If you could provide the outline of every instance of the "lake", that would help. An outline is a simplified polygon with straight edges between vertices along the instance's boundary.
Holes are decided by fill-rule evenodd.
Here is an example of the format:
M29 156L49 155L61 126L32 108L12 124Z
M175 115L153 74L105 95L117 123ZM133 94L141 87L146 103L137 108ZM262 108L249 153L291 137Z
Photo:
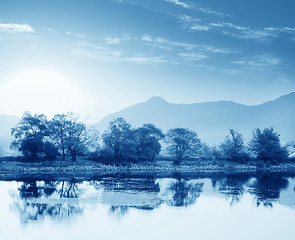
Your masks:
M252 239L295 239L295 233L295 180L294 176L281 174L260 173L253 175L244 174L222 175L182 176L177 174L172 177L146 176L102 176L92 179L44 179L29 177L16 180L0 181L0 240L65 239L78 240L95 239L202 239Z

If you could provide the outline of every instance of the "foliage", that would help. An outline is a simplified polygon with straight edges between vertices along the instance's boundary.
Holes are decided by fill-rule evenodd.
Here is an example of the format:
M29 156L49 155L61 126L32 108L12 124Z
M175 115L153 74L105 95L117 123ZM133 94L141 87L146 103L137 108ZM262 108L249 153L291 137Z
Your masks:
M126 122L123 118L118 118L109 123L109 128L102 136L103 141L104 145L100 152L103 159L114 159L118 161L127 160L153 160L159 153L161 149L161 146L159 142L164 136L161 130L157 128L151 124L145 124L141 127L136 129L132 129L130 124Z
M203 159L201 160L206 160L213 159L214 156L213 155L214 153L213 148L210 147L206 144L205 143L201 143L200 147L197 154L198 158Z
M201 142L197 135L195 132L188 129L182 128L173 128L175 129L171 129L167 132L165 140L168 145L167 149L170 155L175 157L176 158L174 162L178 164L185 158L192 157L196 156L200 147Z
M24 157L35 160L39 158L45 157L47 149L46 148L48 145L48 138L49 134L48 129L48 124L46 116L42 114L37 116L36 114L32 116L30 112L25 112L20 122L16 126L16 127L11 129L11 133L15 139L11 144L11 149L17 149L22 153ZM50 156L53 157L55 156Z
M60 114L56 115L50 120L49 125L50 131L50 135L53 141L57 146L59 150L60 150L63 157L64 162L65 161L66 151L66 141L67 121L67 115L65 114Z
M159 154L161 150L160 140L164 140L167 145L167 150L170 156L174 157L174 163L179 165L184 158L213 159L223 159L233 161L244 161L249 158L249 152L254 154L257 159L269 163L273 163L287 159L288 155L287 147L281 147L279 135L273 128L266 128L262 130L258 128L253 131L253 136L249 144L249 149L245 147L242 135L233 129L229 130L229 134L218 148L211 148L200 141L196 132L190 130L185 128L178 128L170 129L165 136L160 129L151 124L144 124L142 127L134 128L122 118L115 119L109 123L109 128L103 133L102 137L103 145L101 149L98 142L99 138L98 132L94 129L87 129L86 124L79 120L79 116L73 113L59 114L54 116L49 122L44 114L36 115L25 112L20 122L10 130L15 139L11 144L11 149L18 149L26 159L37 159L44 158L51 159L55 158L58 154L62 155L64 161L66 155L71 155L73 162L80 155L87 155L93 159L104 159L110 162L123 162L127 160L138 161L138 160L151 161L155 159Z
M245 160L247 157L246 151L242 135L236 131L232 129L229 130L230 133L226 138L224 142L220 145L220 153L222 158L225 159L233 161L245 161Z
M11 144L11 148L20 150L24 157L31 159L49 158L50 159L54 158L60 153L65 161L66 154L71 154L72 160L76 160L77 155L82 155L88 152L88 147L93 147L94 144L96 149L99 145L97 142L98 137L96 133L87 129L85 124L79 121L79 116L71 113L55 115L49 122L44 114L32 116L29 112L25 112L23 117L16 127L12 129L11 133L15 139Z
M138 128L134 130L135 138L136 136L137 146L137 158L147 160L154 160L156 156L160 153L161 149L161 145L159 141L164 138L164 135L160 129L155 127L153 124L144 124L143 127Z
M103 133L102 137L104 145L101 153L108 153L108 157L110 157L115 160L120 161L126 159L134 158L136 154L137 148L137 143L134 137L134 133L132 129L130 124L126 122L123 118L117 118L109 123L109 129Z
M50 137L58 147L58 148L62 155L64 160L67 153L71 155L73 161L77 160L76 159L77 155L85 155L88 151L88 147L92 147L94 143L95 144L99 145L97 142L98 137L96 133L86 128L85 123L79 121L79 115L70 112L66 114L55 115L51 120L49 125L50 127Z
M281 161L287 159L288 155L286 148L281 146L280 141L280 136L277 132L276 133L272 127L268 128L265 128L262 130L258 128L254 130L252 134L252 138L249 143L249 147L251 151L255 154L256 158L265 161Z

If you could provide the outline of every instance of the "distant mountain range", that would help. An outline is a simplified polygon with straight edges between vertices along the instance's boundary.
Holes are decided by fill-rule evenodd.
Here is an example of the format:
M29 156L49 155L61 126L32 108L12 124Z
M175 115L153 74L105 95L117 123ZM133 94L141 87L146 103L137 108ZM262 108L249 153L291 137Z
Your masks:
M250 106L244 105L229 101L210 102L187 104L175 104L169 103L160 97L153 97L144 102L139 103L107 116L93 126L97 128L101 133L107 129L109 122L118 117L122 117L134 127L142 126L145 123L151 123L160 128L165 132L170 128L181 127L188 128L196 131L203 142L213 145L221 143L228 133L229 128L232 128L243 134L245 140L249 140L253 129L273 126L281 135L282 142L295 142L295 92L290 94L282 96L274 100L258 105ZM10 134L11 128L17 125L20 119L19 117L0 114L0 156L6 155L12 153L9 148L10 144L13 139Z
M160 97L153 97L145 102L139 103L107 116L93 126L97 127L101 132L107 129L109 122L118 117L122 117L134 127L138 127L145 123L152 123L166 132L169 128L181 127L188 128L197 132L202 141L212 145L221 143L228 133L229 128L234 129L243 134L245 140L249 140L254 129L257 128L272 127L281 134L281 140L284 142L294 142L295 138L295 92L282 96L272 101L269 101L259 105L250 106L244 105L229 101L225 101L185 104L175 104L169 103Z

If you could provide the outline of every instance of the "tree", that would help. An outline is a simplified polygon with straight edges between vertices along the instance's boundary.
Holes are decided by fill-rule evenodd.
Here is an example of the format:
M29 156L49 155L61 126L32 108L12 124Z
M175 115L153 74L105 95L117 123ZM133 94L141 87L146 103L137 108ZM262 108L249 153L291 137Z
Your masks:
M58 148L62 155L64 160L67 153L71 155L73 161L76 161L77 155L82 155L86 154L88 147L92 144L98 144L97 142L98 136L93 134L91 130L87 129L85 124L79 120L79 115L69 112L70 113L56 115L52 118L49 125L50 127L50 137L58 147Z
M50 134L52 139L61 151L61 153L63 157L63 161L65 161L66 151L66 140L67 132L66 134L67 129L67 125L68 121L67 116L66 114L60 114L56 115L51 119L49 124Z
M167 149L170 154L176 158L174 162L174 163L178 164L185 158L191 157L195 157L200 147L201 142L197 135L195 132L188 129L182 128L173 128L175 129L171 129L167 132L165 140L168 145Z
M275 130L272 127L268 128L263 128L265 129L261 130L258 128L254 130L252 134L252 138L249 143L249 147L251 151L255 154L256 158L265 161L270 161L279 160L279 161L287 159L288 155L286 148L281 146L280 141L280 134L274 131Z
M137 143L132 129L130 124L126 122L123 118L117 118L109 123L109 129L104 132L102 136L104 146L101 152L102 155L107 155L101 157L106 157L114 159L120 161L126 159L134 159L136 155L137 151Z
M138 128L134 130L134 134L137 142L137 158L147 160L154 160L156 156L160 153L161 149L161 145L159 141L164 138L164 135L160 129L155 127L153 124L144 124L143 127Z
M225 140L220 146L221 154L222 158L229 160L235 161L239 161L244 160L247 156L246 152L242 135L236 131L232 129L229 130L230 134L228 135L227 135Z
M24 157L35 160L50 155L53 157L46 149L49 145L53 150L53 146L50 142L48 138L49 133L48 130L48 124L46 116L42 114L38 115L36 114L32 116L30 112L25 112L20 122L16 126L16 127L11 129L11 134L15 139L11 144L11 149L17 149L22 153Z

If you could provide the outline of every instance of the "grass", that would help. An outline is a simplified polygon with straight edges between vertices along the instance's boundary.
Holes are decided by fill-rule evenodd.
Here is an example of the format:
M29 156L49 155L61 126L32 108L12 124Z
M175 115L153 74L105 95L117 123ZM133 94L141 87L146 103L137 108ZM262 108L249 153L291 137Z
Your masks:
M117 164L109 164L90 160L84 157L80 157L74 162L68 157L65 162L60 158L53 160L46 160L30 162L18 157L7 157L0 159L0 179L4 179L31 176L53 176L62 178L63 177L90 177L107 174L154 174L163 175L181 173L186 173L190 174L199 173L252 173L258 171L281 172L295 172L295 166L294 162L287 162L274 165L268 164L261 161L254 161L247 163L239 163L221 160L197 160L195 159L185 160L179 165L174 165L172 159L160 158L152 162L148 161L136 162L128 162Z

